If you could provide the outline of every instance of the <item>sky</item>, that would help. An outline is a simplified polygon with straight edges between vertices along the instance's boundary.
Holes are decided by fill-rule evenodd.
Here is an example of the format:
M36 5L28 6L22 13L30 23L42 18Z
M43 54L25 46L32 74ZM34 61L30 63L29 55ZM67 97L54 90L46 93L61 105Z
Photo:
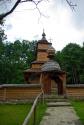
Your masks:
M46 34L46 38L50 43L51 41L53 46L58 52L58 50L62 50L67 44L71 42L79 44L82 46L82 45L84 41L84 0L72 0L74 1L72 2L77 4L77 6L73 12L68 5L65 0L48 0L50 1L45 0L38 5L40 11L41 12L39 13L38 9L35 9L36 7L34 3L30 2L26 3L22 3L16 8L14 12L5 18L5 32L7 35L8 41L10 41L12 42L18 39L23 40L23 39L32 41L33 40L39 40L43 37L41 36L43 31L43 28ZM5 7L7 11L10 7L7 8L7 5L3 5L0 9L3 9L5 12ZM40 13L42 14L40 16ZM12 0L14 1L16 0Z

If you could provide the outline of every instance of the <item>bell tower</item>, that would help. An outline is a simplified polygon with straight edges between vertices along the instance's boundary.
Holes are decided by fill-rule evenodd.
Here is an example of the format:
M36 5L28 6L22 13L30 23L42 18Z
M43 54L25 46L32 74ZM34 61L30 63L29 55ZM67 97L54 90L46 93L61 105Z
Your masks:
M43 29L42 38L42 39L37 42L37 49L36 56L37 54L36 59L33 63L32 61L32 67L30 68L41 68L41 67L45 62L49 60L48 56L48 52L47 51L50 45L51 47L52 43L49 43L46 39L46 35Z

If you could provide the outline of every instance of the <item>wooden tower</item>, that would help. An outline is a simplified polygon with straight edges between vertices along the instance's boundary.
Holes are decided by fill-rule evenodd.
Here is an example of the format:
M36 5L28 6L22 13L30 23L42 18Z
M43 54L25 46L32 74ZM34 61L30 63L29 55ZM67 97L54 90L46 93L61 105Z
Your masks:
M55 60L54 62L52 58L55 53L55 49L52 47L52 43L48 42L46 39L46 35L43 30L42 39L37 42L36 60L31 63L31 65L30 69L25 70L24 73L25 79L28 84L42 84L44 92L49 94L50 92L51 94L52 84L53 84L52 81L54 81L54 84L57 83L58 90L58 94L64 94L65 92L65 86L66 76L64 71L62 71L59 65Z

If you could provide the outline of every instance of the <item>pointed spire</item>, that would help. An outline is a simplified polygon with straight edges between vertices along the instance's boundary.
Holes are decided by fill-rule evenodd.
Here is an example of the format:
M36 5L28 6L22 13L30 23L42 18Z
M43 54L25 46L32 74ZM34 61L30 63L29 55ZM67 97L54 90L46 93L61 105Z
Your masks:
M46 40L46 36L45 38L46 35L44 31L44 30L43 28L42 39L42 40Z

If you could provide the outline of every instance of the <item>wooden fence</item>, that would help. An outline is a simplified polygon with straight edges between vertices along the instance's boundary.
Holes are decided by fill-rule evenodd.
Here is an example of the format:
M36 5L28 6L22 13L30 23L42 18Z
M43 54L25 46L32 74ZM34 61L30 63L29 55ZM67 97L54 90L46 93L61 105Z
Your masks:
M66 88L66 93L68 97L79 99L84 99L84 84L75 84L73 85L72 83L71 85L67 85Z
M42 96L43 100L43 104L44 102L44 95L43 90L36 98L32 106L30 111L26 117L22 125L36 125L37 116L36 118L37 107L36 109L38 103L39 97L40 99L42 95L43 97Z
M4 85L0 85L0 101L17 101L31 99L35 99L35 98L41 91L41 85L39 84L29 84L31 85L27 84L2 84Z

